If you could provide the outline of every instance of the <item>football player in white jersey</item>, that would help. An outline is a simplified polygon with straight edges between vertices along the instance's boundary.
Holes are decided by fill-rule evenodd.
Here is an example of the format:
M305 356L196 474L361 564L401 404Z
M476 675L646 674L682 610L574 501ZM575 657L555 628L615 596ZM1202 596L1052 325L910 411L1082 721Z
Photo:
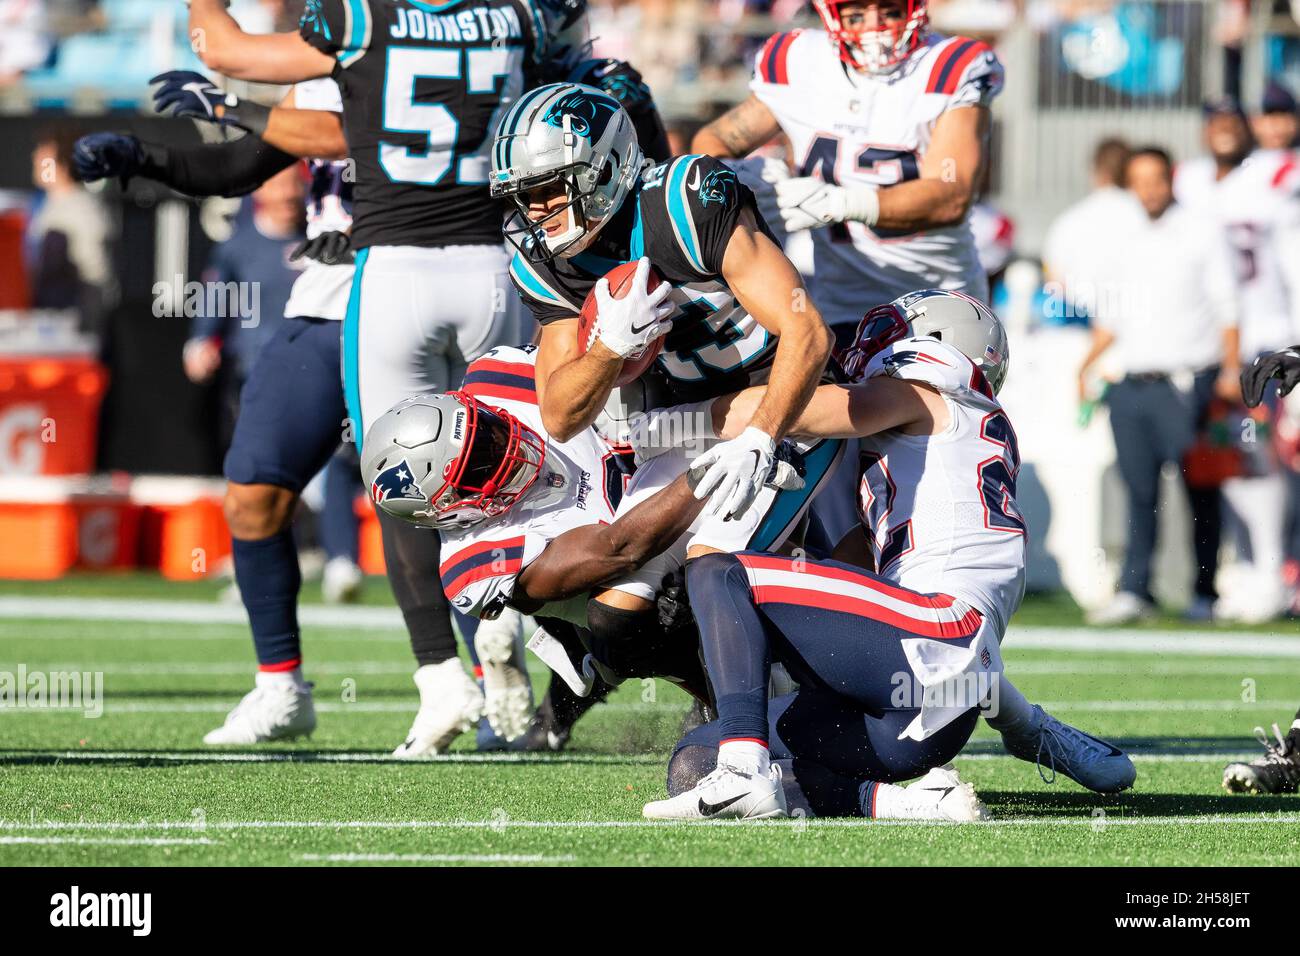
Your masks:
M964 291L986 302L986 279L966 220L988 160L989 104L1003 86L1002 65L983 41L929 33L925 0L814 0L826 29L778 33L758 53L749 99L703 128L694 139L692 150L722 157L743 157L782 131L790 138L795 177L774 184L786 231L813 230L815 270L810 290L843 347L861 317L863 302L885 302L921 287Z
M634 633L610 635L619 645L642 641L646 648L613 647L593 621L602 595L589 602L590 592L606 585L619 588L629 576L686 534L704 503L695 499L685 477L687 458L679 448L660 457L677 457L678 466L667 481L663 469L642 471L632 478L631 449L615 450L592 428L581 429L562 442L546 431L537 396L535 347L499 347L471 364L461 391L417 396L398 404L376 422L361 467L375 504L390 514L439 531L444 542L440 575L448 597L461 612L483 620L486 628L508 607L533 615L550 629L552 620L591 630L595 663L612 680L649 674L628 672L653 657L653 674L676 680L703 701L708 696L694 638L668 646L671 635L659 635L652 602L656 591L632 583L626 591L640 613L629 624ZM783 462L774 477L784 490L797 491L803 481ZM638 494L637 480L660 482L649 494ZM615 610L633 607L626 598Z
M790 761L800 798L816 814L963 820L981 818L980 804L946 764L965 745L983 705L1013 756L1045 762L1091 788L1111 793L1132 786L1134 766L1117 748L1059 722L1026 700L1001 674L1000 641L1024 591L1025 525L1014 504L1019 457L1015 432L995 396L1007 371L1007 343L999 322L982 304L964 294L924 290L869 311L843 361L853 384L820 387L794 427L795 434L860 438L860 536L845 539L833 560L720 551L696 557L687 568L687 582L721 719L682 738L669 769L670 798L646 805L645 816L664 819L778 816L787 810L787 796L772 761ZM714 425L723 438L745 422L761 388L713 404L727 419ZM800 685L799 692L767 702L771 661L781 662ZM918 785L902 789L894 783L927 772Z

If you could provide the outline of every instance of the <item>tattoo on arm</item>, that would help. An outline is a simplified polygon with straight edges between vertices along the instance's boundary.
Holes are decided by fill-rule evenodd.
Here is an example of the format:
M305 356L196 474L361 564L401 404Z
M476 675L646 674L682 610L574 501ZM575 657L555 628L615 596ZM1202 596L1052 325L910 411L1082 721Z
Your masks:
M708 125L707 129L719 138L735 156L742 157L771 138L779 128L769 110L759 101L752 97L745 100Z

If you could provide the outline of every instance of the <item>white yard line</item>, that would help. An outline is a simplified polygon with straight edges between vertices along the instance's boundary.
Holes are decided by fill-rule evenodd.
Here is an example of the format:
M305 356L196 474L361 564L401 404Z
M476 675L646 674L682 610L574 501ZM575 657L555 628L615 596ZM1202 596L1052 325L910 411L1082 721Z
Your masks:
M1198 699L1194 700L1108 700L1042 701L1042 707L1051 712L1162 713L1169 712L1285 712L1295 701L1288 700L1242 702L1231 699ZM110 696L104 700L104 714L108 716L131 714L220 714L229 712L235 701L209 701L186 703L120 700ZM411 701L340 702L336 701L316 701L315 708L318 713L414 713L416 705L413 694ZM652 712L677 713L686 711L683 702L675 701L671 703L635 703L613 702L599 705L604 712L648 713ZM16 707L0 702L0 717L21 714L83 713L84 708Z
M471 863L504 863L515 864L538 863L546 864L574 862L576 858L572 855L548 856L537 854L414 854L370 853L340 853L336 854L303 854L299 859L312 862L341 862L345 863L396 862Z
M90 763L140 760L185 763L303 763L492 764L498 763L667 765L667 755L647 754L630 755L586 754L452 753L413 761L397 759L388 752L360 752L270 751L259 753L230 753L219 750L203 751L114 751L17 752L0 750L0 763L37 757L53 761ZM1186 752L1176 750L1130 753L1134 762L1171 762L1218 763L1254 759L1260 755L1257 750ZM981 751L958 755L957 761L1013 760L1010 754Z
M0 829L21 832L64 831L225 832L287 830L419 831L424 830L474 831L539 830L583 830L656 829L686 826L754 827L789 829L814 828L834 829L879 826L959 826L964 825L937 821L868 820L860 818L797 818L757 822L731 820L690 822L631 820L536 821L504 818L489 820L418 820L396 821L356 820L311 821L251 820L239 821L207 821L201 825L190 821L65 823L48 821L24 823L0 821ZM1115 811L1101 816L1014 817L965 825L1003 827L1094 827L1157 825L1162 826L1203 826L1261 824L1300 825L1300 813L1258 813L1163 816L1125 816Z
M1048 627L1012 625L1004 642L1007 648L1083 652L1106 651L1118 653L1173 653L1196 656L1300 658L1300 640L1295 625L1283 621L1273 633L1236 632L1209 629L1180 631L1137 629L1100 630L1081 627ZM55 620L247 625L242 606L208 602L121 598L89 598L0 596L0 619L42 619ZM323 630L403 630L400 613L393 607L303 606L299 610L301 624ZM117 632L95 632L71 637L126 641L142 639L143 635ZM180 632L175 635L153 635L148 639L225 639L218 635L196 635Z

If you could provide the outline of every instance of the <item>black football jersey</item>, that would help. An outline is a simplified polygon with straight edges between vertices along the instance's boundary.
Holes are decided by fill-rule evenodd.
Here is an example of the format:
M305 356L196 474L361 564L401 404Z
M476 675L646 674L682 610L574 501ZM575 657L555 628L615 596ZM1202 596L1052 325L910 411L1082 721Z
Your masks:
M723 281L721 270L726 247L743 209L750 208L765 231L752 194L722 162L709 156L688 155L651 167L587 250L570 258L543 259L517 252L511 264L511 277L519 293L541 324L576 317L593 285L614 266L645 256L675 288L669 301L675 305L673 324L656 363L679 401L694 401L725 394L767 380L777 340L744 309Z
M353 247L380 245L442 246L457 244L500 244L504 205L489 198L490 149L496 125L540 67L546 44L542 16L531 0L454 0L442 4L415 0L308 0L299 30L308 43L338 59L334 74L343 95L345 129L355 170Z

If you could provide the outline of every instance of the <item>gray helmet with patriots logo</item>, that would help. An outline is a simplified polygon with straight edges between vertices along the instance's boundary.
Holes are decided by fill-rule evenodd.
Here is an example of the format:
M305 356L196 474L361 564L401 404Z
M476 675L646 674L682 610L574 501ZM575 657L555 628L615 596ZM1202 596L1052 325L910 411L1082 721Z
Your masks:
M502 409L490 407L465 392L423 394L403 400L378 419L365 435L361 472L373 502L386 513L410 522L437 529L465 529L507 512L537 485L547 458L546 443L535 431Z
M622 203L637 180L645 163L632 121L617 100L595 88L574 83L556 83L535 88L521 97L500 122L492 151L491 196L513 199L519 209L505 230L507 238L527 255L547 258L576 255L586 247ZM570 227L555 236L548 236L542 223L528 219L528 191L562 183L569 200L546 216L546 220L571 214Z
M854 379L864 372L870 359L893 342L909 337L926 336L935 338L957 349L980 369L994 394L1003 386L1009 369L1009 346L1004 327L995 314L979 300L960 292L929 289L909 293L867 312L859 325L853 345L842 354L841 363L846 373Z

